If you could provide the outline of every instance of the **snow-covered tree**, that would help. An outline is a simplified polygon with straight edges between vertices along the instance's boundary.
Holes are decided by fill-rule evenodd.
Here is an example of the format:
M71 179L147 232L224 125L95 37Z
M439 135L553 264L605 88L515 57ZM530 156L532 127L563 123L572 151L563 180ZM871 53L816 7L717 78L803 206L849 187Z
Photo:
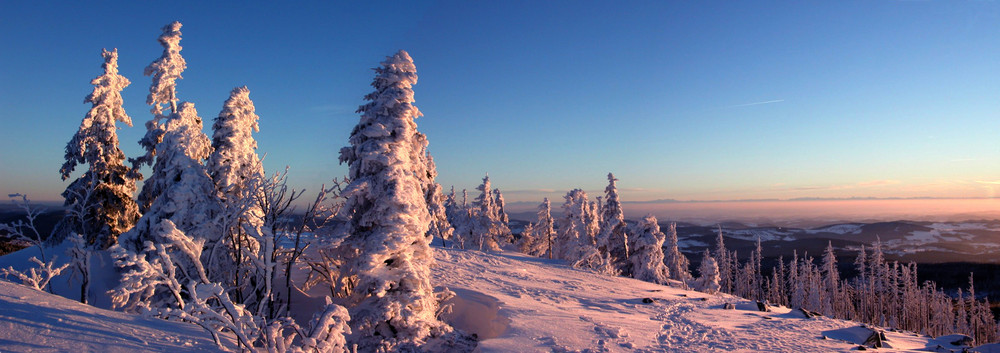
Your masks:
M176 113L170 114L162 125L163 131L162 141L156 146L157 153L151 176L142 188L160 196L155 199L133 228L120 236L119 243L129 250L138 251L144 248L143 243L153 239L152 233L159 223L168 219L189 237L203 241L205 246L211 249L204 254L206 270L211 280L221 282L233 266L231 258L222 241L223 234L216 221L221 207L215 192L215 185L201 162L211 153L210 141L202 131L202 121L192 103L183 102Z
M832 242L828 242L828 246L825 250L822 260L822 269L821 267L824 295L824 301L821 310L825 316L834 316L834 309L836 304L839 299L839 271L837 267L836 257L833 250Z
M445 197L442 191L442 186L435 181L437 174L436 169L436 165L429 153L425 153L427 173L425 180L424 187L425 199L428 206L428 210L431 220L427 235L430 239L439 238L442 242L452 239L454 231L454 227L448 218L448 214Z
M249 89L244 86L235 88L231 91L230 96L224 103L222 110L214 120L212 142L212 153L209 157L206 165L208 172L215 184L218 195L222 200L229 199L241 194L242 189L246 187L248 179L265 177L260 157L256 153L257 143L252 134L259 131L258 116L255 111L254 104L249 96ZM250 210L249 213L257 216L245 221L259 222L259 210Z
M709 253L708 249L706 249L703 255L699 269L699 274L700 276L697 281L697 289L700 291L711 294L717 293L720 289L718 268L714 258Z
M414 119L422 115L414 105L412 86L417 82L416 69L408 53L400 50L375 69L374 91L364 98L369 102L357 109L362 115L349 140L350 146L340 149L340 161L349 165L349 183L343 194L347 199L338 217L344 221L340 231L347 236L341 245L351 256L346 259L341 276L354 278L350 297L352 324L359 351L394 350L412 350L432 337L451 332L451 327L437 319L437 304L430 281L430 266L434 259L426 236L431 220L425 196L427 165L420 162L426 147L426 140L418 131Z
M670 275L669 270L663 261L665 257L661 249L666 237L660 230L656 217L652 215L648 215L635 224L635 229L630 233L634 235L634 242L635 246L631 248L630 258L633 265L633 277L640 280L661 284L666 284Z
M472 223L472 237L466 241L471 241L474 243L466 245L481 250L499 251L502 244L506 244L510 242L510 231L506 223L502 220L495 193L491 186L488 173L483 179L483 183L476 188L481 192L475 202L477 209L473 210L474 220Z
M718 265L720 274L720 291L727 293L732 293L732 270L731 261L728 250L726 248L724 242L723 232L720 225L717 234L716 245L713 253L713 257Z
M671 222L668 227L666 234L664 259L665 263L669 270L670 278L675 279L685 284L693 278L690 273L690 263L688 259L679 249L678 238L677 236L676 223Z
M162 141L165 130L163 124L170 116L179 112L178 101L176 91L176 80L181 79L181 75L186 67L186 62L180 54L182 48L179 44L181 37L180 29L182 26L180 22L175 21L163 27L158 40L164 50L161 56L145 68L144 75L153 77L146 103L152 106L151 112L154 117L144 125L148 131L139 142L145 151L143 155L129 160L133 163L130 175L137 180L141 180L142 176L139 170L143 165L154 166L157 154L162 153L157 148ZM145 213L154 201L163 191L159 182L152 182L148 179L144 184L137 201L140 212ZM168 106L170 112L165 114L163 104Z
M221 239L237 266L229 269L229 280L225 283L232 287L245 287L249 285L243 281L247 274L241 272L250 272L248 258L245 254L259 251L259 243L248 232L259 236L264 222L264 211L259 202L265 177L260 157L256 153L257 143L252 134L259 131L258 117L253 103L249 96L249 90L244 86L233 89L213 123L212 152L206 163L206 168L215 185L215 195L220 200L221 211L218 218L219 225L224 233Z
M526 254L534 256L545 256L547 253L550 259L554 233L553 222L550 210L550 202L546 197L541 205L539 204L536 223L530 225L523 231L518 243L519 250Z
M629 260L628 238L627 231L628 227L625 221L623 212L616 185L617 180L611 172L608 175L609 184L605 190L605 203L601 210L602 221L598 239L598 247L603 253L607 253L613 264L622 276L631 276L631 264Z
M563 217L560 221L554 249L555 257L569 261L572 266L580 268L588 268L604 274L617 274L617 270L612 265L609 257L598 250L595 243L595 239L599 229L594 204L589 201L586 193L580 189L574 189L567 193L563 207Z
M509 225L509 218L506 212L505 206L506 207L504 198L500 189L494 189L495 197L495 202L497 210L498 217L501 222L505 225Z
M68 216L64 218L56 235L62 237L71 232L85 235L87 244L102 249L108 248L116 242L118 236L132 227L140 216L138 208L132 196L136 189L135 179L129 174L129 168L124 165L125 155L119 148L116 121L132 126L131 118L124 111L121 91L131 83L118 73L117 50L110 51L102 50L104 73L91 81L94 86L92 93L87 96L84 102L93 104L91 108L83 119L78 130L65 147L65 162L60 170L62 180L68 179L77 165L85 164L89 167L85 173L70 184L62 195L67 206L82 209L82 217Z

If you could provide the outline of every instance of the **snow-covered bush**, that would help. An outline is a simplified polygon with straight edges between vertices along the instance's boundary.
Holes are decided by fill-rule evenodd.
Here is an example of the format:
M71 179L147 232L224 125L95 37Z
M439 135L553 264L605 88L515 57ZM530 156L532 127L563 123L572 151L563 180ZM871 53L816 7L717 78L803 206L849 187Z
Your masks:
M12 276L18 279L24 285L40 291L44 290L48 285L52 278L60 275L60 273L71 265L67 263L60 266L55 266L57 257L53 256L52 260L45 262L33 256L28 260L38 265L38 268L30 268L26 271L22 272L16 270L11 266L0 269L0 273L5 277Z
M220 346L219 332L231 332L236 338L240 349L250 350L257 345L276 352L303 351L346 352L344 333L350 334L346 309L333 303L327 297L327 306L307 330L303 330L290 317L271 319L247 310L245 306L233 302L222 284L209 281L204 269L201 265L202 240L193 240L176 227L169 219L164 219L157 228L154 241L145 241L145 247L139 254L116 245L111 250L117 266L124 271L120 285L110 292L114 306L170 320L178 320L194 323L206 329ZM178 276L177 271L186 272L185 276ZM180 278L186 279L183 285Z

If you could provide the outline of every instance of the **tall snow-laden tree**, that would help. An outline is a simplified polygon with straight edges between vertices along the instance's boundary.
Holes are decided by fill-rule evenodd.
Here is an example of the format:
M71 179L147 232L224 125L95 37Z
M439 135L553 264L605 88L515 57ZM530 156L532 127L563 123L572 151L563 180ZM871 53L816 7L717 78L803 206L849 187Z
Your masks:
M689 268L690 263L687 257L679 250L679 246L676 227L676 223L670 222L666 236L666 252L664 253L665 263L669 270L670 274L670 278L680 281L685 284L692 279Z
M700 291L711 294L717 293L720 289L718 268L714 258L709 253L708 249L705 249L701 263L699 267L699 274L700 276L697 281L697 289Z
M119 147L116 122L132 126L131 119L122 107L121 91L130 84L129 80L118 73L118 50L102 51L104 73L91 81L94 86L92 93L87 96L84 102L93 104L91 108L83 119L79 128L65 148L65 162L60 170L62 180L68 179L77 165L85 164L89 167L84 174L72 182L63 193L66 206L76 206L81 212L81 217L67 216L62 222L60 235L65 236L69 231L84 235L87 244L102 249L112 246L119 235L132 227L140 216L138 208L132 197L136 189L135 181L124 164L125 156Z
M208 171L214 182L218 191L220 199L225 200L241 194L241 189L245 187L248 179L256 177L263 178L264 172L260 158L256 152L257 143L252 134L259 131L258 116L255 112L255 107L249 96L249 89L245 86L235 88L231 91L230 96L224 103L223 108L214 121L212 143L213 152L208 159L207 166Z
M726 249L724 241L723 232L720 225L717 234L716 246L714 250L713 257L718 265L720 274L720 291L728 293L732 293L732 269L729 251Z
M608 175L609 184L605 190L605 203L601 210L601 215L602 219L600 232L598 238L598 247L603 253L607 253L614 266L618 269L622 276L631 276L631 264L628 260L629 256L627 228L616 185L617 180L611 172Z
M630 256L633 266L633 277L640 280L661 284L666 284L670 275L669 270L663 261L665 256L662 251L662 247L666 236L661 232L655 216L651 215L647 215L636 224L635 229L632 233L635 239L633 250Z
M142 176L139 170L143 165L153 166L158 153L157 146L162 142L165 131L164 122L170 115L178 113L178 101L176 93L176 80L181 79L181 75L186 67L186 62L180 54L182 48L179 44L181 37L180 29L183 25L176 21L162 27L162 33L157 39L164 48L162 56L145 68L144 75L152 77L152 82L147 99L147 104L152 106L151 112L154 117L145 124L147 131L139 143L146 152L142 155L136 158L129 159L132 164L131 176L141 181ZM147 180L139 194L137 201L140 211L145 213L156 198L162 193L161 182ZM170 113L165 113L162 105L167 105Z
M246 86L233 89L213 123L212 152L207 161L206 168L215 185L215 194L220 202L221 211L218 222L224 234L221 239L237 267L228 269L230 280L225 283L233 287L250 287L244 279L255 267L248 255L256 253L260 250L260 244L255 240L262 234L264 223L264 205L259 201L263 200L263 187L265 176L260 157L256 153L257 143L252 134L259 131L258 117Z
M349 165L349 184L342 193L347 199L338 217L344 221L341 231L347 236L340 247L353 250L353 256L346 259L342 275L354 278L356 285L351 288L351 325L360 351L374 351L415 350L428 339L451 331L450 326L438 320L436 314L438 306L430 280L430 268L433 258L426 235L431 220L425 195L427 165L421 162L426 146L426 139L418 131L414 119L422 115L414 104L412 87L417 81L416 69L408 53L400 51L375 68L376 76L372 84L376 91L365 96L366 103L357 110L362 115L349 140L350 146L340 149L340 161Z
M501 191L499 188L494 190L495 194L495 202L497 210L498 218L504 225L509 225L509 218L506 212L505 205L505 201Z
M839 283L840 281L836 258L831 241L828 245L824 252L821 271L823 276L823 289L825 292L823 305L821 309L824 315L833 316L835 311L835 306L839 298Z
M211 153L210 139L202 132L202 121L192 103L183 102L176 113L169 115L162 125L163 131L162 141L155 146L157 154L151 175L143 189L153 190L159 195L142 215L135 227L121 236L119 242L126 249L137 252L145 248L144 241L156 241L151 232L164 220L171 220L175 227L193 239L203 241L207 251L202 253L205 269L211 281L223 281L224 272L217 269L231 267L226 249L222 248L222 233L215 219L222 209L215 194L215 186L202 163Z

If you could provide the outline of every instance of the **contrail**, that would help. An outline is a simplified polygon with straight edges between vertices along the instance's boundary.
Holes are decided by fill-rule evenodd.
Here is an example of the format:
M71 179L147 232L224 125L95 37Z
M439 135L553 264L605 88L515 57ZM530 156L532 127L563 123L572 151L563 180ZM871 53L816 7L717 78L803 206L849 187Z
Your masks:
M745 107L759 105L777 103L783 102L786 100L782 99L777 99L779 100L773 100L757 102L728 106L727 108Z

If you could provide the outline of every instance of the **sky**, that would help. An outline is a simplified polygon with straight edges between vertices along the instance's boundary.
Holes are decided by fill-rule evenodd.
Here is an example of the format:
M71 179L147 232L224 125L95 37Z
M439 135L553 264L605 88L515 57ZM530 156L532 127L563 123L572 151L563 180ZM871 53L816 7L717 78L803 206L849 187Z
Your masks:
M160 56L159 29L174 20L183 22L181 46L188 66L177 86L179 99L195 103L208 131L233 86L247 85L260 117L259 148L269 172L289 168L291 186L311 192L347 172L336 156L359 117L355 110L371 90L372 68L401 48L413 56L420 78L415 90L419 130L428 136L442 186L473 190L487 172L509 202L536 202L577 187L601 195L609 172L615 172L624 201L820 198L977 198L998 196L1000 174L1000 4L994 1L844 1L607 1L218 2L0 1L0 138L0 193L27 193L34 200L56 200L69 182L58 179L63 150L90 106L81 102L91 90L89 81L101 73L101 48L118 48L120 72L133 82L122 94L134 127L120 125L122 148L130 158L140 154L138 142L151 115L145 101L151 79L142 75L144 67Z

